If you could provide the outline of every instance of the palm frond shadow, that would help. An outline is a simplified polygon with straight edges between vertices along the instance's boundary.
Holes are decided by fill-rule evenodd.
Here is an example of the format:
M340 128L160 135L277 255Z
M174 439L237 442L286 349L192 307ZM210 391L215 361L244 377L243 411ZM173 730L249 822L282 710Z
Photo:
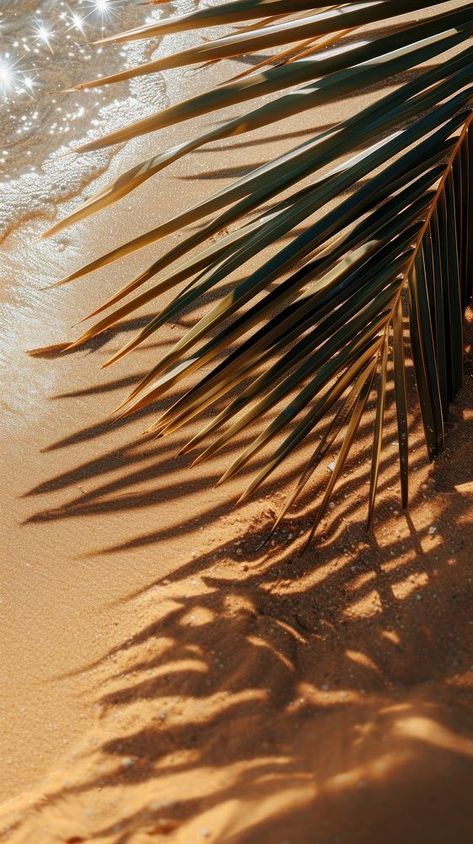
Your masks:
M231 151L241 147L246 148L256 147L259 149L264 148L264 144L274 144L274 137L261 136L255 139L249 139L244 136L238 136L233 143L218 143L218 151ZM284 132L278 133L278 140L283 141L299 138L303 138L313 133L315 127L311 126L300 129L295 129L289 132ZM203 147L196 150L192 155L215 155L215 149L211 147ZM334 123L324 124L317 123L317 130L324 131L333 128Z
M167 441L147 437L104 453L70 470L51 477L26 493L30 498L68 491L84 481L93 481L92 491L75 494L60 506L46 507L33 513L25 522L30 524L133 511L143 511L161 504L197 495L215 484L222 470L218 464L184 481L181 476L191 457L176 458L175 453L186 441L185 437L173 436L171 454ZM360 447L355 449L349 460L334 497L330 519L324 518L321 524L323 540L337 537L342 528L349 533L345 520L354 519L355 542L370 543L372 534L366 533L363 509L364 492L369 482L369 444L374 423L375 403L373 399L359 431ZM173 537L177 530L181 536L197 532L210 523L217 523L219 518L230 515L229 505L217 499L210 507L202 507L197 518L183 525L178 508L175 521L149 532L141 533L105 547L87 551L87 555L107 556L156 545ZM401 512L400 492L396 477L397 470L394 395L392 389L387 396L385 449L380 461L381 477L379 493L384 500L382 513ZM286 518L265 550L272 556L276 555L278 544L291 544L305 531L310 529L313 500L322 494L326 470L323 466L315 485L311 485L292 509L293 515ZM290 486L298 477L297 465L284 468L265 489L265 500L270 503L270 516L265 510L256 516L249 550L242 544L239 554L244 548L250 552L264 540L281 505L281 487ZM409 432L411 454L410 465L412 471L421 470L427 462L419 426L419 419L410 413ZM409 405L412 411L416 406L413 366L407 368ZM265 463L263 457L242 471L242 480ZM222 454L223 463L228 462L236 446L229 444ZM186 578L195 573L196 565L193 561L182 573ZM251 433L239 441L238 448L244 447L253 438ZM473 475L465 464L462 471L466 483ZM469 431L467 426L463 437L468 441ZM73 436L63 446L74 443ZM97 435L95 430L88 435Z
M463 319L472 293L473 123L471 79L473 4L444 5L411 0L325 7L299 0L298 17L203 43L91 85L284 47L313 38L320 54L214 89L83 147L82 151L104 147L259 97L276 97L133 169L52 232L120 199L169 164L207 144L272 125L362 91L399 85L362 111L229 186L202 203L68 275L67 283L186 228L186 238L134 281L133 292L151 280L147 303L184 281L197 285L170 305L169 319L198 303L250 259L256 263L164 356L129 399L126 409L146 416L170 391L180 395L177 404L166 406L156 431L173 431L173 445L183 442L179 426L199 408L202 419L223 395L229 401L226 434L213 442L224 454L240 453L228 475L260 470L251 489L266 481L266 509L255 514L241 542L241 519L226 512L225 532L167 575L123 600L133 613L135 630L90 667L100 672L96 687L101 724L67 783L49 789L36 808L46 829L51 806L86 807L92 791L108 822L96 810L83 836L75 815L73 835L127 844L135 837L178 833L183 841L211 835L222 844L252 844L284 840L304 844L317 833L317 844L416 841L464 844L473 784L473 705L467 687L473 645L471 563L473 524L463 521L461 535L451 535L465 501L456 486L472 481L471 462L447 454L472 443L471 429L448 420L449 406L472 407L471 360L463 389ZM165 444L143 441L125 454L132 471L102 480L114 464L114 452L57 475L48 482L62 494L81 476L99 479L98 487L52 511L42 508L30 522L145 508L167 496L192 495L215 477L214 462L185 485L175 482ZM265 549L261 550L280 503L279 484L296 478L293 456L306 448L320 420L329 428L338 400L347 402L342 445L330 473L323 457L323 478L304 492ZM167 18L145 30L150 37L211 25L252 22L261 10L258 0L237 0L196 10L179 20ZM172 524L96 550L96 555L123 553L197 528L225 512L217 503L191 524ZM134 313L144 302L138 297L90 329L76 343L85 344ZM258 411L234 422L233 390L258 401ZM357 48L336 50L347 30L381 29ZM383 27L401 14L423 11L423 18L387 34ZM114 357L126 355L161 328L158 318ZM293 15L294 2L278 0L264 5L265 12ZM377 491L379 504L373 533L366 534L366 497L371 511ZM210 379L181 392L183 378L201 371ZM257 353L266 364L265 377L251 385ZM321 481L326 491L314 520L311 500ZM414 481L407 515L409 469L426 478L423 487ZM302 539L319 527L317 542L299 556ZM417 396L407 354L407 333L412 348ZM75 438L96 438L103 428L77 432ZM443 451L427 479L425 444L431 462ZM333 510L328 517L329 493L338 478ZM244 422L267 425L259 438ZM31 497L48 492L48 483L31 491ZM264 448L277 448L274 466ZM281 446L281 426L291 431ZM211 217L197 232L189 227ZM160 472L161 487L149 489ZM80 441L69 438L51 449ZM301 428L296 420L309 408Z
M250 527L242 544L234 537L123 600L136 605L135 617L148 619L145 625L86 669L103 670L97 686L104 740L88 761L87 774L72 775L72 783L46 795L39 810L47 820L48 806L86 804L97 787L114 810L112 824L103 826L99 809L92 836L123 844L158 828L190 834L196 822L205 827L222 813L224 824L216 833L222 844L257 844L287 837L299 844L308 841L316 823L322 844L348 834L350 842L416 840L419 826L434 844L463 843L473 781L473 702L461 680L470 670L473 632L468 622L473 597L467 553L473 539L473 522L454 540L449 529L464 501L455 487L463 479L463 463L444 454L431 475L431 483L416 490L410 515L392 514L393 499L387 489L380 492L381 510L388 529L367 538L357 510L342 527L330 525L317 546L299 558L290 547L274 546L265 557L251 552L262 534L259 526ZM437 533L414 526L427 501L435 500ZM123 793L142 785L143 805L127 811L127 800L112 800L115 787ZM459 420L450 427L449 446L453 453L465 434ZM206 771L200 787L182 789L187 775L198 770ZM473 384L471 378L459 398L458 409L470 407ZM302 516L289 519L284 533L296 535L304 526ZM350 825L353 815L370 817L370 827L354 830ZM225 813L229 801L240 807L259 806L261 811ZM378 812L369 811L376 801Z
M220 466L214 466L200 477L173 483L173 474L187 465L195 455L176 458L175 454L187 442L188 434L174 435L172 441L157 439L150 434L108 451L72 469L48 478L25 493L24 498L32 498L73 487L86 480L95 480L93 491L77 495L58 509L39 511L27 519L27 523L46 521L145 507L155 506L158 500L171 500L201 491L217 482L221 471ZM106 422L83 429L43 448L45 453L68 447L108 433L111 424ZM267 488L268 495L297 478L299 468L293 467L278 476ZM250 442L254 435L250 433L239 438L238 446L231 443L222 450L222 461L227 462L234 452ZM374 403L372 399L370 416L360 425L360 439L366 441L372 431ZM211 512L203 510L201 517L193 523L198 526L212 521L223 512L220 504ZM137 492L138 486L159 478L164 480L159 489L154 492L148 487L141 493ZM118 380L91 389L92 393L119 389L122 383ZM386 416L386 423L393 427L392 390L387 394L391 407ZM241 473L243 477L265 464L263 457ZM167 399L170 406L183 395L183 390L177 390ZM153 410L145 407L135 418L146 420ZM413 367L408 370L412 404L413 400ZM171 534L158 531L153 535L157 543ZM129 425L132 420L127 417L114 423L117 427ZM352 485L348 482L340 488L344 495L351 491ZM141 538L130 540L130 547L139 547ZM102 477L119 473L117 480L110 479L101 481ZM303 496L297 510L306 505L309 497ZM143 544L150 544L150 537L143 538ZM380 489L393 480L385 479ZM186 525L180 525L180 532L186 532ZM384 458L383 464L389 465L390 458ZM89 389L79 393L89 395ZM69 398L65 395L57 398ZM210 413L204 418L211 418Z
M115 362L141 346L167 321L209 307L131 392L124 406L124 416L151 407L177 383L212 363L214 369L163 413L153 427L161 434L180 427L199 410L205 420L207 410L224 396L231 402L209 429L216 439L205 454L225 446L251 421L261 421L279 404L279 413L234 460L223 479L246 467L289 424L289 433L249 484L250 494L301 445L342 396L347 408L342 414L344 433L333 475L319 509L319 521L350 452L371 394L377 384L377 410L371 463L370 518L373 512L379 475L390 338L392 342L403 507L408 504L408 475L405 342L410 335L429 458L443 451L448 408L463 380L462 322L473 289L468 268L473 253L469 222L473 198L473 148L468 134L473 119L469 78L473 24L470 7L432 15L409 25L397 25L393 35L378 34L324 53L323 46L336 43L359 26L386 24L395 15L389 5L337 9L338 32L330 12L311 17L305 28L294 20L216 40L100 81L106 84L150 72L234 56L236 41L250 54L263 46L279 46L314 35L315 62L303 58L205 93L81 148L85 152L268 94L278 94L276 99L135 167L71 215L64 226L111 204L167 165L213 141L220 141L324 104L391 85L392 90L374 103L289 152L249 170L212 171L203 178L237 177L237 181L182 214L70 274L64 284L186 228L188 235L94 313L103 315L73 343L74 348L89 344L177 285L178 295L108 361ZM151 35L193 27L201 19L197 11L181 21L164 22L145 31ZM268 356L280 360L251 384L247 379ZM237 5L209 12L212 25L244 7ZM264 262L227 286L232 274L255 259ZM309 86L279 96L304 81ZM415 12L415 1L399 11ZM276 242L280 252L265 257ZM454 50L454 56L440 61L439 56ZM221 429L237 412L235 423Z

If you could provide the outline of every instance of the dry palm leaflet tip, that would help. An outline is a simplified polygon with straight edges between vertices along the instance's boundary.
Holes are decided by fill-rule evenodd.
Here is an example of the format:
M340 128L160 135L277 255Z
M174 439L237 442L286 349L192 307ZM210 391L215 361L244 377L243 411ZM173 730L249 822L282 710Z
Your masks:
M313 537L346 462L371 395L376 397L367 521L373 514L380 465L387 389L392 378L397 414L402 504L408 506L408 442L405 343L410 342L429 458L443 450L448 407L462 383L464 316L472 291L473 142L471 137L473 81L473 4L377 1L328 5L302 0L236 0L161 21L114 37L115 42L163 36L197 29L205 35L196 46L78 87L89 88L188 65L200 66L253 53L258 64L226 82L81 147L79 153L101 148L220 110L253 100L246 113L225 120L201 135L188 132L189 139L135 166L49 231L48 236L112 204L175 161L205 145L257 129L273 130L272 125L364 90L390 83L389 90L366 108L325 131L318 131L292 150L264 163L218 192L58 281L64 285L179 231L185 236L86 318L99 318L71 347L82 345L156 299L171 290L174 296L141 331L106 363L120 359L185 310L198 308L205 296L239 269L251 266L154 366L119 409L122 415L158 403L174 385L205 369L151 427L157 435L169 434L209 410L214 415L182 451L203 447L196 460L210 458L248 426L259 425L257 434L221 478L230 478L262 452L265 460L242 497L256 490L312 434L317 444L276 524L301 493L326 454L337 449L333 469L316 512L309 538ZM212 39L210 28L231 26L229 33ZM395 82L404 73L408 83Z

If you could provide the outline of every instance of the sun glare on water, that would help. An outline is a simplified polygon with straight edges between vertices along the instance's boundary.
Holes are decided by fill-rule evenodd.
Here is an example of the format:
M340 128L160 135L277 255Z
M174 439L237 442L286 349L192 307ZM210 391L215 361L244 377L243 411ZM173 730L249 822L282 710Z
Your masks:
M0 98L7 99L32 91L34 79L36 75L35 69L42 51L46 50L52 54L69 42L69 57L73 59L73 49L77 50L84 49L84 45L102 34L106 26L114 19L119 22L126 0L77 0L72 6L62 0L58 3L39 3L30 20L26 19L20 35L15 33L11 41L8 36L11 28L8 7L3 12L0 4ZM4 46L8 51L3 52Z
M104 48L94 43L106 33L119 30L124 24L124 10L128 7L127 20L130 19L130 4L123 0L41 0L37 2L26 0L5 4L0 1L0 104L2 128L2 142L0 152L0 183L14 177L18 162L22 161L21 170L26 173L37 168L36 155L29 142L35 137L35 151L38 146L38 133L41 139L46 135L57 140L58 145L65 141L83 114L84 98L70 96L65 92L79 80L103 73ZM96 111L107 102L107 96L98 90L89 109L92 127ZM119 58L121 48L114 51ZM106 55L112 56L111 48Z

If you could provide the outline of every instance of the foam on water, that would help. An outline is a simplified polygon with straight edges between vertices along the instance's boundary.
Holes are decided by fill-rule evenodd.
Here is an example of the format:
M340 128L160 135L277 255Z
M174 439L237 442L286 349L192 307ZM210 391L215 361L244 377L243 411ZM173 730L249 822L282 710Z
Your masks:
M109 15L102 17L94 0L80 0L65 2L15 0L0 5L0 240L22 221L38 215L54 216L59 202L64 202L78 195L94 179L106 170L117 151L116 147L82 155L66 155L72 147L150 114L168 104L164 82L158 74L118 85L77 93L64 93L74 84L149 60L158 47L158 41L100 47L91 43L104 32L108 34L158 18L161 13L158 9L119 0L107 0Z

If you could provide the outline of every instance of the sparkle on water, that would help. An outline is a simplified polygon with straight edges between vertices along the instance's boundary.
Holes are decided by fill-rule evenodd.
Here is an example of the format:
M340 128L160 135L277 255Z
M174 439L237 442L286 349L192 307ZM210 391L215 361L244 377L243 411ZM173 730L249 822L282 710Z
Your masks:
M0 107L2 118L0 161L0 182L14 178L21 172L35 171L30 147L33 140L36 148L41 144L45 135L56 136L65 143L73 125L84 113L84 99L66 94L65 90L79 80L101 76L106 68L103 48L93 43L105 32L119 31L124 21L125 7L128 19L133 5L125 0L69 0L33 2L29 0L4 1L0 0ZM96 102L87 104L92 126L94 118L93 109L97 109L107 100L98 88ZM115 57L121 57L120 48L115 48ZM113 49L106 54L109 59L113 56Z

